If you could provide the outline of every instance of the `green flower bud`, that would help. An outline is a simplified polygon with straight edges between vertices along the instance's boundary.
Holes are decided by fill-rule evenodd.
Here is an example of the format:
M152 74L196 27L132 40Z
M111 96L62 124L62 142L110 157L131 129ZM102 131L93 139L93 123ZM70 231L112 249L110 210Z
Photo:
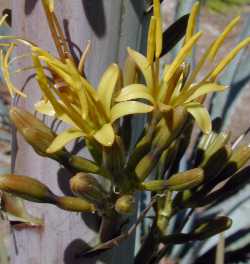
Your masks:
M134 213L136 203L133 195L124 195L117 199L117 200L115 204L115 210L120 214L126 214L124 215L131 214L133 211Z

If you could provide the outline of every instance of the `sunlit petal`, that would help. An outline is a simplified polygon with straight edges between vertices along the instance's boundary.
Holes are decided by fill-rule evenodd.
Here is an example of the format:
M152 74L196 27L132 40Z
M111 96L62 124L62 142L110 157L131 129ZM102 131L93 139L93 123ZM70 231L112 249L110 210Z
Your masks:
M106 124L94 134L94 137L101 145L109 147L112 146L113 142L114 142L115 136L114 130L111 124Z
M197 102L192 102L184 105L187 111L192 115L200 129L201 129L203 133L207 134L210 133L212 128L211 121L208 111L202 105Z
M154 100L152 96L148 93L147 88L145 85L139 84L133 84L123 88L115 99L115 101L119 102L131 100L138 99L145 99L153 103L154 103Z
M129 101L125 102L122 102L115 105L114 106L111 110L111 121L112 123L116 120L124 116L133 114L146 113L151 112L153 109L153 107L143 103L134 101Z
M66 144L75 139L80 137L84 137L85 135L81 130L73 129L69 129L59 134L54 140L47 150L48 153L53 153L63 148Z
M105 110L108 115L110 115L110 111L113 95L114 92L117 84L120 72L119 68L117 64L111 64L104 73L102 77L98 86L98 94L100 99L103 104Z

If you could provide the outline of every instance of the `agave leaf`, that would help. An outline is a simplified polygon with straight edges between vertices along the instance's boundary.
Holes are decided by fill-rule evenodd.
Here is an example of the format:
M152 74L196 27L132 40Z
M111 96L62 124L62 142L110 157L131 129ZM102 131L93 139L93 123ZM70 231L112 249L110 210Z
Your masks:
M165 30L163 34L163 46L161 56L163 56L169 52L182 38L185 35L189 17L189 14L186 14L178 19L178 20Z
M143 75L145 79L147 85L149 89L149 91L151 91L153 90L153 86L152 71L150 64L146 57L143 56L143 55L136 51L130 48L128 48L128 52L129 56L133 59L137 66L139 68Z
M85 136L85 134L81 131L78 129L73 129L71 128L59 134L53 141L47 150L48 153L53 153L61 149L68 143L74 139Z
M94 137L101 145L109 147L113 144L115 137L114 130L111 124L107 123L109 124L106 124L99 130L94 134Z
M116 120L124 116L133 114L146 113L151 112L153 109L153 107L143 103L135 101L128 101L126 102L122 102L115 105L111 110L111 121L112 123Z
M154 100L152 96L147 92L147 88L145 85L139 84L132 84L128 86L123 88L115 99L118 102L126 101L130 100L139 99L145 99L153 103L154 103Z
M187 111L192 115L200 129L206 134L210 132L212 128L211 121L208 111L204 108L204 106L197 102L190 102L192 103L187 103L185 106Z
M113 95L114 92L116 87L120 72L119 68L117 64L111 64L104 73L102 77L98 86L98 93L99 97L102 102L107 115L110 115L110 111Z

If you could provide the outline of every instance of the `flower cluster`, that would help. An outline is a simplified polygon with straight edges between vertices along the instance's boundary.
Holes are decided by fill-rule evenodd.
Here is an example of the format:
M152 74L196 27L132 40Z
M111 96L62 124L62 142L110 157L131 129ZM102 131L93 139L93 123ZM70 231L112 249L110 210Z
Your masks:
M228 36L239 21L239 16L232 20L225 29L209 46L205 52L199 59L197 64L192 70L188 59L193 49L202 36L202 32L195 33L199 3L193 6L187 24L182 46L172 63L163 65L162 73L160 60L164 52L162 22L159 0L153 0L153 10L148 31L147 54L144 55L128 47L128 55L123 70L116 64L111 64L103 74L97 87L93 87L85 75L84 67L90 48L89 42L78 63L71 54L69 47L54 11L54 1L42 0L52 36L59 55L57 57L30 41L13 36L0 36L5 42L0 44L3 48L1 52L1 65L3 76L11 96L29 97L24 92L19 90L12 81L11 64L22 57L11 58L14 49L20 44L28 47L33 64L26 68L15 71L34 70L38 86L41 91L41 98L33 107L40 113L60 120L67 124L68 128L57 134L30 113L14 106L10 111L10 117L20 133L39 155L54 159L76 174L70 181L71 190L77 197L61 197L54 194L43 184L27 176L5 175L0 178L0 189L32 201L50 203L66 210L77 211L95 211L105 219L108 217L113 220L134 210L135 206L135 194L139 191L150 191L156 195L157 204L155 208L155 224L152 228L157 236L156 245L160 243L181 243L186 241L203 239L229 228L232 220L226 218L214 219L208 224L195 228L191 234L183 234L164 236L170 218L184 208L193 208L214 201L215 195L208 194L216 184L234 175L250 157L249 146L234 151L228 144L228 135L213 133L209 114L203 103L207 94L224 91L227 87L217 81L219 75L241 50L250 43L250 36L242 41L214 66L214 59ZM197 163L195 167L183 172L172 172L173 163L176 157L180 160L184 153L194 122L204 134L204 140L209 141L204 149L205 155L201 163ZM131 120L129 116L143 113L146 117L144 130L135 146L130 144L129 131L125 131L127 122ZM81 156L72 155L65 146L77 138L83 139L93 159L89 160ZM144 181L156 167L158 176L153 180ZM96 174L105 178L105 187L91 174ZM210 69L205 76L199 77L200 70L205 67ZM238 163L235 172L226 168L233 162ZM211 164L224 152L223 162ZM219 165L215 173L213 167ZM177 192L175 197L172 192ZM4 17L0 22L4 23Z

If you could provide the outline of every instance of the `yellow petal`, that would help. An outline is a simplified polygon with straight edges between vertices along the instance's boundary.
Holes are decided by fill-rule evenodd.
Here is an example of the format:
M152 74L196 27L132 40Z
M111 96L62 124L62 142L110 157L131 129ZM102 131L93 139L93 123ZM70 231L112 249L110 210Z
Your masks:
M76 129L70 129L68 130L67 130L58 135L53 141L52 143L47 150L47 153L53 153L60 150L68 143L73 140L77 138L85 136L83 135L85 134L81 131Z
M148 33L147 48L147 58L149 63L152 64L154 60L155 54L155 50L156 44L155 46L156 40L156 34L155 36L156 30L156 21L155 17L152 16L150 22Z
M227 86L216 84L218 83L210 83L202 85L201 86L197 88L195 87L190 89L190 93L191 95L184 101L186 102L190 102L199 97L206 94L216 92L220 92L224 91L227 87Z
M112 123L116 120L124 116L133 114L146 113L150 112L154 109L153 107L143 103L134 101L129 101L125 102L122 102L115 105L114 106L111 110L111 123Z
M196 85L181 93L178 97L173 100L172 104L175 105L179 105L183 103L187 103L192 101L201 96L206 94L216 92L220 92L224 91L227 87L227 86L216 84L218 83L205 83L207 84Z
M203 133L207 134L210 133L212 128L211 121L208 111L204 108L205 107L197 102L192 102L184 105L187 111L192 115L200 129L201 129Z
M179 52L175 59L170 66L164 77L164 81L167 82L171 79L175 72L189 54L190 51L201 36L202 34L202 32L198 32L193 36L191 38L183 47Z
M111 124L107 123L109 124L106 124L99 130L94 134L94 137L101 145L109 147L112 146L113 142L114 142L115 136L114 130Z
M158 106L159 106L159 110L162 112L168 112L174 108L172 106L161 103L159 103Z
M54 10L54 0L43 0L43 1L45 5L49 10L51 12L55 11Z
M120 72L119 68L117 64L111 64L104 73L102 77L98 86L98 93L99 97L102 102L107 115L110 115L110 111L113 95L114 92L119 78Z
M55 116L55 111L52 105L49 101L41 100L34 104L36 111L38 111L40 113L50 116Z
M159 58L162 52L162 33L162 21L161 17L160 2L159 0L154 0L154 15L156 19L156 52L156 58Z
M132 83L136 83L137 72L136 65L133 59L129 56L127 56L127 57L124 64L123 77L123 81L125 86L132 84Z
M214 43L209 55L209 57L212 61L216 55L219 49L223 44L227 36L232 30L239 21L240 20L240 16L239 16L235 18L226 26L226 28L224 30L219 36Z
M216 79L217 77L224 69L235 57L239 52L239 51L245 47L250 44L250 37L247 38L239 43L228 55L224 57L216 67L206 76L204 80L208 79L212 80L212 81Z
M130 48L128 48L128 52L129 56L133 59L137 66L140 70L142 73L144 77L150 93L153 91L153 82L152 73L152 69L149 62L148 62L147 58L143 56L143 55Z
M190 77L184 87L183 90L185 90L192 84L203 66L209 57L212 61L221 47L226 38L233 28L237 23L239 21L239 17L236 17L236 18L229 23L229 24L216 40L211 44L199 61L195 67Z
M123 88L115 99L115 101L119 102L131 100L138 99L145 99L153 103L154 103L154 100L152 96L147 92L147 88L145 85L139 84L133 84Z
M189 17L188 24L186 32L184 44L185 44L190 40L194 33L196 25L196 20L199 10L200 5L199 2L196 2L193 6Z

